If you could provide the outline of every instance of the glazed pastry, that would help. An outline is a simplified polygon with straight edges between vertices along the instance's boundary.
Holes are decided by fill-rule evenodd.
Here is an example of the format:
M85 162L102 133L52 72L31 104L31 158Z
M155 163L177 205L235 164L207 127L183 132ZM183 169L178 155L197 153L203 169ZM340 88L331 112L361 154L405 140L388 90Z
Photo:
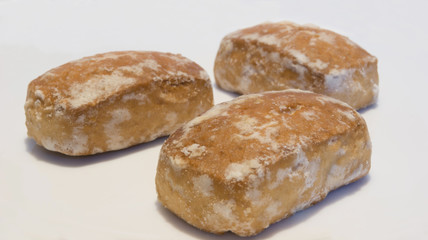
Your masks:
M150 141L162 136L168 135L184 123L204 112L213 105L213 96L211 84L208 75L200 66L183 56L169 53L151 52L123 51L125 52L111 52L88 57L62 65L47 72L31 82L28 87L27 100L25 105L26 121L29 136L46 149L69 155L87 155L126 148L144 142Z
M214 72L217 85L226 90L246 94L273 90L296 89L308 90L333 97L347 103L356 109L360 109L376 102L378 94L378 84L377 59L348 38L328 30L322 29L312 25L299 25L288 22L280 22L278 23L266 23L234 32L224 37L219 48L215 62Z
M219 104L181 127L167 139L161 150L156 177L156 185L159 201L167 208L190 224L202 230L214 233L222 233L229 231L241 236L255 235L273 223L285 218L322 200L330 191L359 179L366 175L370 168L371 144L366 124L363 118L349 105L327 96L299 90L286 90L282 91L244 95L231 101Z

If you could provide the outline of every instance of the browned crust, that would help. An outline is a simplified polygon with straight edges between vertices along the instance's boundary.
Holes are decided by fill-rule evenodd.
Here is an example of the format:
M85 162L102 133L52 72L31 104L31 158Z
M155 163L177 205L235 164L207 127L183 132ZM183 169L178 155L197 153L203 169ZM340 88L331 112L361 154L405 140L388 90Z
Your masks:
M168 135L184 123L210 108L213 104L213 97L211 84L207 73L198 65L190 60L179 55L167 53L127 51L105 53L83 58L60 66L49 71L31 82L28 87L27 100L25 107L28 136L34 138L37 143L48 149L70 155L85 155L125 148L143 142L150 141L158 137Z
M366 175L370 168L371 143L365 122L359 114L347 104L326 96L297 90L284 91L245 95L228 102L217 105L202 115L187 123L168 138L161 149L156 176L156 186L159 201L166 207L192 225L205 231L216 233L230 231L241 236L251 236L260 232L271 224L285 218L322 200L330 191L354 181Z
M123 95L126 91L130 91L130 86L120 86L108 96L102 95L77 107L70 106L70 99L74 97L70 91L72 85L83 84L97 76L109 77L113 75L115 71L123 67L120 71L121 77L135 79L134 83L130 84L132 88L138 88L148 86L151 82L156 80L169 81L172 85L197 79L205 81L209 84L209 79L207 75L201 75L201 72L206 72L198 64L178 54L148 51L117 51L98 54L73 61L52 69L30 82L28 90L27 98L34 97L34 92L38 89L46 93L44 97L44 102L62 104L70 108L70 111L79 111L79 109L96 105L106 100L113 95ZM155 69L151 68L151 64L159 66ZM135 69L129 68L129 66L137 66ZM148 60L148 64L143 64ZM142 66L137 65L143 63Z
M263 163L269 165L291 154L296 154L296 150L302 143L311 146L325 142L335 136L344 134L351 130L365 125L364 119L354 110L345 104L319 94L300 91L289 91L285 93L279 92L268 92L260 94L255 98L243 96L232 102L238 102L231 105L223 111L200 122L197 118L179 129L167 139L160 153L178 157L184 160L188 169L194 169L199 172L215 177L219 181L225 181L224 176L225 170L229 163L239 162L265 155L272 155L272 142L279 147L273 158L268 160ZM260 137L266 138L266 142L261 143L257 138L243 139L234 136L240 134L239 123L245 124L242 119L244 115L258 120L257 124L251 126L244 135L248 136L255 132L260 132ZM197 143L211 150L208 154L195 158L187 158L179 146L188 146ZM313 112L317 114L312 122L305 119L304 112ZM278 129L267 137L265 129L267 125L273 129ZM206 115L219 109L222 104L220 104L208 111ZM353 119L348 118L342 112L349 114ZM271 124L274 118L278 123ZM229 148L234 145L234 150ZM215 140L211 139L215 134ZM193 125L193 121L198 123ZM284 127L285 123L289 127Z
M288 22L280 22L278 23L266 23L236 31L224 37L219 48L215 62L214 71L216 82L223 89L244 94L267 91L297 88L327 95L344 101L357 109L370 105L376 101L378 93L377 59L362 48L347 38L331 31L312 26L300 25Z

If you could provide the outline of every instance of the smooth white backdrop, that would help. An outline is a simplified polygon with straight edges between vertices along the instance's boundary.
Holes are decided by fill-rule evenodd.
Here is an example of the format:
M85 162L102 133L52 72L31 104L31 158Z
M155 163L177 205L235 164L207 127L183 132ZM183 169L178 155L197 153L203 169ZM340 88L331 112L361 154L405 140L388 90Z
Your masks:
M237 29L268 21L290 20L299 23L312 23L335 31L349 37L379 59L380 96L377 104L360 112L367 121L373 144L372 167L370 174L363 179L333 192L322 202L272 226L255 238L264 239L427 239L428 198L426 170L428 166L428 81L425 73L428 54L428 1L182 1L103 1L99 0L77 1L38 1L0 0L0 111L0 240L31 239L55 240L116 239L125 240L148 239L236 239L232 233L218 236L202 232L190 226L160 206L156 199L154 180L159 150L165 138L136 146L126 150L79 158L68 157L42 149L26 136L24 106L27 83L51 68L75 59L101 52L120 50L152 50L179 53L195 61L207 70L214 82L212 70L216 51L223 36ZM219 89L214 85L215 103L231 99L235 96Z

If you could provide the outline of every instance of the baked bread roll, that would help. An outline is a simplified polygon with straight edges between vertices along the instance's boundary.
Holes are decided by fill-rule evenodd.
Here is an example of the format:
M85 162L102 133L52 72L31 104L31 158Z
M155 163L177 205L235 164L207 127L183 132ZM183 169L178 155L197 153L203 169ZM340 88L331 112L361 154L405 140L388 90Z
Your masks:
M87 155L126 148L133 145L153 140L158 137L168 135L184 123L207 110L213 105L213 96L211 84L207 74L200 66L183 56L168 53L154 52L122 51L100 54L64 64L47 72L31 82L28 87L27 100L25 105L26 121L29 136L35 139L36 143L50 150L69 155Z
M214 233L221 233L229 231L241 236L249 236L257 234L271 224L289 216L299 210L304 209L325 198L328 192L363 177L370 171L371 144L366 124L362 117L347 104L327 96L299 90L282 91L245 95L216 106L181 127L167 139L161 150L156 177L156 185L159 201L167 208L192 225L203 230Z
M308 25L299 25L288 22L281 22L277 23L266 23L240 30L225 36L221 43L215 62L214 73L217 85L225 90L237 92L243 94L256 93L265 91L289 89L299 89L308 90L330 96L343 101L357 109L365 107L375 102L378 95L378 84L377 59L359 46L347 38L331 31Z

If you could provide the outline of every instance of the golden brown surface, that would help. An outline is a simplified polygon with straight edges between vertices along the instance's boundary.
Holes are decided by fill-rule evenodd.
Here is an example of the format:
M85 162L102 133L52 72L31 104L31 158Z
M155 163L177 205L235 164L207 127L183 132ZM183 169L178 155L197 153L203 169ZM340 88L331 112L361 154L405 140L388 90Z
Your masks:
M342 100L357 109L370 105L376 101L378 93L377 59L349 39L336 33L313 26L295 24L288 22L280 22L278 23L266 23L237 31L228 35L222 40L215 62L214 71L216 82L223 89L244 94L275 90L291 89L295 88L323 94Z
M27 98L25 106L28 135L34 139L40 145L50 150L61 152L68 155L85 155L125 148L143 142L150 141L158 137L168 135L184 123L210 108L213 104L212 89L208 75L200 66L188 59L179 55L169 53L126 51L124 52L111 52L83 58L52 69L31 82L28 87Z
M371 145L366 125L362 117L349 106L332 98L317 94L296 90L284 91L245 95L228 102L217 105L202 115L185 124L169 137L162 147L157 170L156 183L159 201L167 208L189 223L203 230L215 233L231 231L241 236L250 236L258 233L273 223L282 219L323 199L328 192L363 177L368 173L370 166Z

